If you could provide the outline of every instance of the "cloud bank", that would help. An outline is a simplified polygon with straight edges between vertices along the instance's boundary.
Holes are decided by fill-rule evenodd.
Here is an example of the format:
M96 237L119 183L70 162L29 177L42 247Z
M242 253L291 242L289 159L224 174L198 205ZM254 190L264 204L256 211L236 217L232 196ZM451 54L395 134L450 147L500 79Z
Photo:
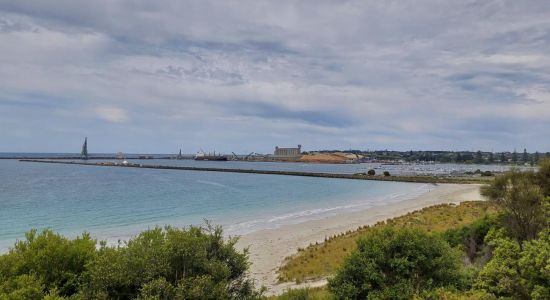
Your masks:
M302 143L306 149L439 149L500 151L527 148L532 151L550 151L550 11L550 2L546 1L283 1L69 1L0 1L0 151L77 151L84 135L89 137L91 152L176 152L180 147L187 153L201 148L240 152L270 152L275 145L288 146Z

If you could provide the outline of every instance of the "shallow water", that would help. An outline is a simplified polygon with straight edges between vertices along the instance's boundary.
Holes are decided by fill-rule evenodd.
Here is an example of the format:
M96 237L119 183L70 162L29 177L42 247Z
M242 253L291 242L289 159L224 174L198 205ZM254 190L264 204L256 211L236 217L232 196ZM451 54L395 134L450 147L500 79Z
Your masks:
M72 236L88 230L95 238L111 240L125 239L149 227L168 224L179 226L203 223L205 219L223 226L229 234L239 234L319 218L345 211L352 211L402 200L416 196L431 188L424 184L333 179L286 176L124 168L117 168L54 164L27 163L14 160L0 160L0 249L4 251L18 239L22 239L25 232L32 228L50 228L61 233ZM274 167L261 163L243 163L260 168ZM299 167L299 164L275 164L279 166ZM201 163L190 161L171 161L178 163ZM214 162L204 162L204 166L218 163ZM227 166L240 162L221 163Z

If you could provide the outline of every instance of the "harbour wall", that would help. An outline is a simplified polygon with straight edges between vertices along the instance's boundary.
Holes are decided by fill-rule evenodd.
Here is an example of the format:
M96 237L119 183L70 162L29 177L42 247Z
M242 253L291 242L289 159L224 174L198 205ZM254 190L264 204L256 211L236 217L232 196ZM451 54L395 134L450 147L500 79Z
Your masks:
M139 168L144 169L178 170L189 171L215 172L236 173L277 175L311 177L361 180L391 181L423 183L463 183L461 184L473 183L480 184L480 180L476 178L465 178L442 176L370 176L363 173L353 174L324 173L312 172L290 171L263 170L251 169L219 168L160 165L138 164L132 163L124 164L108 162L89 162L69 161L49 160L27 159L22 159L18 161L26 162L58 164L81 165L87 166L106 167Z

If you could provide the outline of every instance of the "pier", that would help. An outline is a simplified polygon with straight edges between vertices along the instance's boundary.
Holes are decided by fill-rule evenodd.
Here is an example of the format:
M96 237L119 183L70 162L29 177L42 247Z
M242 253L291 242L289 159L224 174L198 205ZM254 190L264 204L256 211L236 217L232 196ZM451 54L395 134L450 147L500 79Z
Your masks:
M482 183L487 182L474 178L445 177L441 176L371 176L363 174L320 173L316 172L286 171L247 169L223 168L201 167L178 166L162 165L155 165L131 163L125 164L120 163L104 162L70 161L49 160L27 159L20 159L19 162L30 162L39 163L60 164L77 165L103 167L113 167L132 168L149 169L172 170L191 171L216 172L254 174L275 175L310 177L362 180L389 181L423 183L463 183Z

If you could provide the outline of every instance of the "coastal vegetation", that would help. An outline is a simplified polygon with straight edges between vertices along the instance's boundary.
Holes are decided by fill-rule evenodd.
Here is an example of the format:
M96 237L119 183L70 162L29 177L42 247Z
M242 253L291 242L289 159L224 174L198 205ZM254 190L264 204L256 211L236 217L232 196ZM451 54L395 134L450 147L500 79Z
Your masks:
M481 190L490 202L469 202L470 205L488 205L476 219L458 225L457 219L463 221L462 216L453 214L448 215L444 224L456 223L450 226L441 226L438 221L427 227L415 227L413 222L405 226L395 220L404 220L405 216L329 239L319 245L312 245L287 261L280 271L282 281L293 277L298 282L308 279L323 277L329 277L329 284L325 294L308 290L293 291L303 299L550 299L550 202L550 160L541 163L539 172L521 172L513 170L501 176ZM296 266L308 267L313 256L317 262L326 263L340 259L336 268L310 270L306 277ZM349 239L355 240L356 244L354 249L335 247L329 252L326 248ZM417 213L433 213L445 205L425 209Z
M296 255L287 258L284 265L279 269L279 281L294 281L300 283L305 281L318 279L335 274L346 258L357 247L356 240L369 235L371 231L381 227L412 228L428 232L441 233L451 229L457 229L473 223L477 220L497 213L497 207L489 202L474 201L470 202L463 202L458 205L444 204L428 207L370 226L363 226L354 231L350 231L335 236L327 237L324 243L314 244L304 249L300 249Z
M285 265L279 270L280 280L298 282L326 278L329 285L320 288L289 290L275 299L550 299L550 161L543 161L538 172L513 170L492 180L481 191L490 201L464 202L458 205L447 204L430 207L399 217L327 238L322 242L299 250L298 254L287 259ZM150 229L125 242L112 245L94 240L87 232L73 239L69 239L49 230L27 232L25 240L19 241L5 254L0 256L0 300L40 299L265 299L262 288L255 286L247 274L249 266L248 253L235 250L236 238L225 239L221 228L207 224L201 227L174 228L170 227Z
M251 280L245 276L249 266L247 252L237 252L234 247L236 239L224 240L221 228L208 225L204 227L192 227L180 229L170 227L147 230L125 243L110 247L103 241L96 250L96 242L87 233L71 240L49 230L38 233L35 229L27 233L25 240L17 242L8 253L0 256L0 300L37 299L234 299L258 299L261 293L256 291Z
M369 234L357 240L357 247L346 260L335 276L330 280L328 288L337 299L408 299L424 290L444 287L460 288L465 283L467 274L461 272L460 252L454 250L440 237L418 229L384 227L371 230Z

